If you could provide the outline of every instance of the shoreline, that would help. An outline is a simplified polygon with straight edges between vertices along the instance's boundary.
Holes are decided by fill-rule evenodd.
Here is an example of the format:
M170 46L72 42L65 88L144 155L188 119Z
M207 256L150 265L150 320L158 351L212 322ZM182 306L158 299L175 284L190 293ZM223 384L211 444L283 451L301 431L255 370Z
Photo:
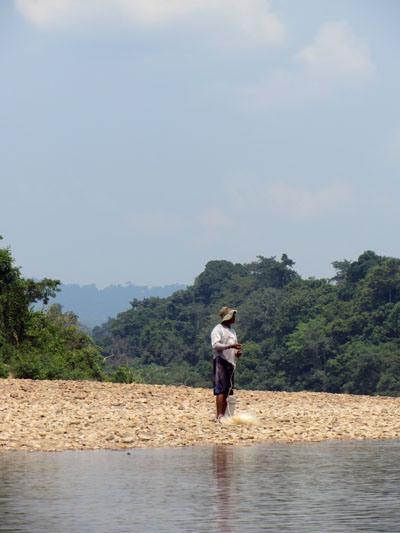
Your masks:
M219 424L214 421L215 404L212 390L179 386L132 384L119 384L84 381L38 381L18 379L0 379L0 451L124 450L135 448L191 446L195 445L318 442L329 440L388 440L400 438L400 397L368 396L307 392L236 391L237 404L236 413L252 412L258 419L258 425L235 425Z

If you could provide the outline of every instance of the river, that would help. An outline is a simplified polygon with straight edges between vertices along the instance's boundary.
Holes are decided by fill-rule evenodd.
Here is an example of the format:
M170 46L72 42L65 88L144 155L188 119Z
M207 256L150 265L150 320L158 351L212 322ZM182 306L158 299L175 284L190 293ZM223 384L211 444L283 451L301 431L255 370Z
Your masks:
M349 441L286 445L282 444L256 445L245 447L221 446L151 449L136 449L128 451L97 451L46 453L7 452L0 454L0 533L60 533L200 532L239 533L264 531L269 532L323 533L334 532L400 532L400 441L375 441L353 442Z

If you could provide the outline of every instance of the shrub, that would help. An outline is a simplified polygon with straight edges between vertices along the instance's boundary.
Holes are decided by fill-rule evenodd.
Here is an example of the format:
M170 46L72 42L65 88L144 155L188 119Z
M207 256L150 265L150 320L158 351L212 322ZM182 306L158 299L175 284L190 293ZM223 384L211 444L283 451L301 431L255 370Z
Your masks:
M0 378L7 378L9 374L9 366L2 362L0 362Z
M113 372L109 376L110 381L116 383L126 383L124 384L137 383L142 382L142 378L138 372L131 368L126 366L120 366Z

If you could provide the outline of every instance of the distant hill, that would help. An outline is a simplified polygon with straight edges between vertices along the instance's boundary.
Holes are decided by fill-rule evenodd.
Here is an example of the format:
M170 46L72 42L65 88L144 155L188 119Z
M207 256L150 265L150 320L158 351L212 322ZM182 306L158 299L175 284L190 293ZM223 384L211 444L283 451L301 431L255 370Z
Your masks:
M105 322L109 317L114 317L119 313L130 308L130 302L135 299L141 300L145 298L154 297L160 297L164 298L169 296L174 292L185 288L185 285L179 284L175 284L155 287L139 286L133 284L119 285L112 285L102 289L98 289L95 284L86 285L70 284L61 284L61 290L51 302L60 304L64 311L72 311L78 316L81 323L86 326L92 328Z

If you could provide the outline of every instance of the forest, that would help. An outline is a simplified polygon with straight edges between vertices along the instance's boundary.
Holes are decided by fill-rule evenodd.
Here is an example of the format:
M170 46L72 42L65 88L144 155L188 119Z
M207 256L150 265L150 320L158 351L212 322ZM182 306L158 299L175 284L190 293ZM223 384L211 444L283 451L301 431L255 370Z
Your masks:
M244 345L244 354L237 365L236 378L237 388L295 391L303 390L364 394L399 395L400 388L400 259L381 256L372 251L365 251L356 261L344 260L332 262L336 275L331 279L304 279L294 270L294 262L284 253L281 258L259 256L255 261L247 264L236 264L224 260L210 261L191 286L166 298L151 298L141 301L133 300L129 309L94 330L94 340L113 365L123 365L124 371L147 382L166 383L181 383L194 386L211 386L211 368L210 331L218 321L218 309L224 305L238 309L236 328L240 340Z
M87 333L83 331L79 324L78 317L72 313L63 313L59 304L48 305L51 298L55 296L59 288L60 282L46 278L40 281L24 278L15 263L9 248L0 248L0 377L12 376L18 378L45 379L90 379L103 380L107 377L104 371L104 360L99 350ZM42 304L43 309L37 310L38 303Z
M238 264L223 260L210 261L191 286L164 298L133 299L130 308L93 330L93 337L80 327L78 316L70 312L63 313L61 306L49 303L59 290L60 281L47 279L39 281L24 278L14 262L10 249L0 247L0 377L10 376L35 379L88 379L105 381L160 383L210 387L212 366L210 331L218 321L218 309L224 305L238 309L236 328L239 339L244 344L244 354L237 365L236 388L296 391L302 390L367 394L400 395L400 259L381 256L367 250L354 261L344 260L332 262L336 275L331 279L302 278L296 271L294 262L284 253L281 258L260 256L252 263Z

